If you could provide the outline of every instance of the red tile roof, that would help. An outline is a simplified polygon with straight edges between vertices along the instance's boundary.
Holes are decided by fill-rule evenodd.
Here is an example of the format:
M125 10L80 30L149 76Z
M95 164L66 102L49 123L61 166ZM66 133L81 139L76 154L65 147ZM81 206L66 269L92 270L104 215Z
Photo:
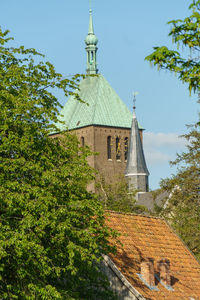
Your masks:
M117 254L109 256L113 261L121 272L138 292L147 299L168 299L172 300L185 299L191 299L200 300L200 265L192 254L164 220L157 218L138 215L118 213L114 212L108 212L107 222L110 227L120 232L120 236L119 239L124 246L117 245ZM170 266L173 292L168 290L158 282L157 285L159 291L150 290L140 279L136 273L140 273L140 266L141 260L150 257L154 259L155 272L157 263L161 259L166 258L170 260Z

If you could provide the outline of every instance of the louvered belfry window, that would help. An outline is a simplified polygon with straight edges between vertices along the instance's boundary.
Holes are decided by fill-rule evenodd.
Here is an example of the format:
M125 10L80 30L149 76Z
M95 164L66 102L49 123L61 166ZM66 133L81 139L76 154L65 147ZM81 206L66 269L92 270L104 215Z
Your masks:
M120 138L118 137L116 137L116 160L120 160L121 153L120 144Z
M124 160L127 161L128 155L128 137L125 137L124 140Z
M108 136L107 139L107 159L111 159L112 158L111 153L111 136Z

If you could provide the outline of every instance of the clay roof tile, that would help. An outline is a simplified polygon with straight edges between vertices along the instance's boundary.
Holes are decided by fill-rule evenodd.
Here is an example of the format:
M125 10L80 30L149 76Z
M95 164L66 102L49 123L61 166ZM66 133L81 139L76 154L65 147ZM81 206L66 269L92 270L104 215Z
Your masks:
M116 254L110 256L113 261L121 272L138 291L140 294L148 299L158 299L162 300L167 299L188 299L193 298L196 300L200 300L200 265L191 252L187 248L180 239L163 219L145 216L112 212L107 212L107 222L110 227L120 232L119 240L123 243L123 248L119 246ZM150 290L140 279L137 274L140 270L141 259L150 257L154 258L155 272L157 263L160 259L166 258L170 260L170 271L173 291L169 291L159 282L157 283L158 291Z

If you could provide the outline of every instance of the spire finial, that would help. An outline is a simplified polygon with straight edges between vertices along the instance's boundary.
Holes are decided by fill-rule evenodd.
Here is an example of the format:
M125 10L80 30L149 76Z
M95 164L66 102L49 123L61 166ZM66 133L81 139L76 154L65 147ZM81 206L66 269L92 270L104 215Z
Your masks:
M92 0L89 0L89 13L92 14Z
M136 107L136 96L140 93L136 92L133 92L133 108L135 111Z
M136 117L135 113L136 105L136 97L139 93L138 92L134 92L133 95L133 116Z
M134 92L133 105L133 110L137 109L136 108L136 94Z
M91 4L91 0L89 2L90 7L89 12L90 16L89 17L89 26L88 33L85 39L87 55L87 70L86 68L87 74L97 74L98 72L96 58L97 46L98 40L95 34L94 33L93 22Z

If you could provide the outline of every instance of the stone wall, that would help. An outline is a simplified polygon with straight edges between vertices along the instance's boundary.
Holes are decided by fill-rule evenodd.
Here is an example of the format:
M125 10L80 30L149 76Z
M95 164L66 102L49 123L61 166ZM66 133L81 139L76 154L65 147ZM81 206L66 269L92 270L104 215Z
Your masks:
M104 255L104 259L101 265L101 269L108 278L111 288L118 297L119 300L145 300L145 299L129 282L123 275L109 257Z

